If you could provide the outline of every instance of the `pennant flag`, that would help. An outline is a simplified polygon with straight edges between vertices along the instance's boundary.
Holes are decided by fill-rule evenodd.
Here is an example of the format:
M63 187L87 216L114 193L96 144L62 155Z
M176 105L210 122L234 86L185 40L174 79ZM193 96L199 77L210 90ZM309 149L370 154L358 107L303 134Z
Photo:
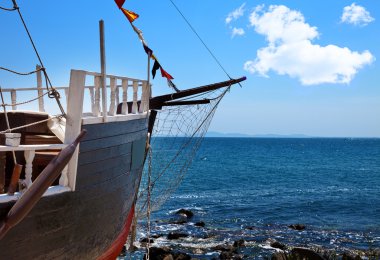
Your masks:
M150 59L152 57L153 53L153 52L147 45L143 43L143 47L146 53L149 57Z
M115 2L119 8L120 10L123 5L125 1L126 0L115 0Z
M155 58L155 60L152 70L152 74L154 80L157 70L161 67L159 63Z
M168 80L175 79L161 67L160 68L161 72L161 76L167 78Z
M169 87L172 87L177 93L180 92L180 91L173 82L169 79L167 80L168 82Z
M131 23L139 17L139 15L131 11L127 10L123 8L121 8L122 11L129 21Z

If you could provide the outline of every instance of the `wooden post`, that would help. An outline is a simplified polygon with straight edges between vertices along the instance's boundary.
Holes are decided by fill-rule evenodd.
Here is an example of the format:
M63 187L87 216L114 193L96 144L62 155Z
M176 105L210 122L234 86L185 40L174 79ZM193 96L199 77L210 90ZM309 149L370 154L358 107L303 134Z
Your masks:
M81 130L82 122L83 103L84 93L84 88L86 75L85 71L73 70L71 71L70 80L69 93L67 115L66 119L65 144L71 144L76 138L79 134ZM71 159L68 165L68 185L73 192L75 190L76 176L78 157L79 146L78 146Z
M127 92L128 88L128 81L127 79L123 79L122 82L123 97L122 112L123 115L127 115L128 113L128 107L127 100L128 96Z
M137 103L138 95L138 81L134 80L133 83L133 99L132 110L132 114L134 114L138 113L138 107Z
M38 96L42 96L43 94L42 82L41 67L40 65L36 65L36 71L37 69L36 77L37 75L37 80ZM44 105L44 101L43 97L42 97L38 99L39 107L39 111L41 112L45 112Z
M101 79L102 95L102 106L103 118L103 122L106 122L107 116L107 91L106 87L107 87L106 81L107 83L106 74L106 65L105 48L105 44L104 25L104 21L100 19L99 23L100 37L100 51L101 69L102 81Z
M95 95L95 100L94 113L93 115L97 117L100 116L100 93L101 77L95 76L97 77L94 77Z
M24 153L26 163L25 166L25 183L27 188L29 188L32 184L32 176L33 160L35 156L35 151L33 150L26 150Z
M12 110L16 110L17 108L16 104L17 102L17 97L16 90L12 89L11 92L12 109Z
M109 114L110 116L114 116L116 113L115 108L116 90L116 80L113 76L110 80L110 90L111 88L110 97L110 103Z
M6 157L6 152L0 152L0 194L6 193L5 192L5 175ZM1 142L0 144L3 145Z

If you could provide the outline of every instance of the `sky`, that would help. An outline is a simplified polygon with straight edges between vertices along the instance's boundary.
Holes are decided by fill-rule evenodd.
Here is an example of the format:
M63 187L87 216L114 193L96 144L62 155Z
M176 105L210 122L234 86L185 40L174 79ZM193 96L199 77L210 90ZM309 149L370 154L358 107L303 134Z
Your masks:
M275 1L203 0L172 0L179 8L231 77L248 76L242 87L235 85L221 103L209 130L225 133L262 134L299 134L324 137L380 137L380 25L380 4L378 0L349 1L301 0ZM145 79L147 72L147 57L137 37L126 18L120 11L113 0L93 1L88 0L76 1L19 0L18 4L31 33L54 86L68 86L70 69L100 71L98 20L105 20L106 40L107 73ZM126 0L123 7L141 15L133 24L143 31L144 37L163 67L174 77L174 82L180 90L226 80L226 75L190 29L170 1ZM0 66L22 71L32 71L37 60L16 13L0 10ZM0 70L0 85L4 88L35 87L35 76L19 78ZM159 95L170 91L164 79L157 77L153 81L153 95ZM12 0L0 0L0 7L12 7Z

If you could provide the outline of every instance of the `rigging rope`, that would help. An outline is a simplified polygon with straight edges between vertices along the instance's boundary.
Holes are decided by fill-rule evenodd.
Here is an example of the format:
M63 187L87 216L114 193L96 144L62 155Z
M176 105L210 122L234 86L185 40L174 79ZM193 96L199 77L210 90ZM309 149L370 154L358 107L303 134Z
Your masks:
M226 75L229 79L233 79L231 77L219 60L216 56L211 50L192 25L183 13L173 1L174 0L169 0L176 10L181 16L187 24L191 30L197 37L202 44L212 57L221 69ZM242 87L241 83L238 83L240 87Z
M18 6L16 0L12 0L14 7L13 7L18 13L23 25L26 32L30 41L41 66L41 70L44 74L44 75L46 82L46 87L49 92L49 97L51 98L55 98L60 110L63 115L65 115L65 112L63 108L59 99L60 97L58 91L56 91L53 87L49 77L47 73L41 58L33 40L28 28L23 17L19 7Z
M0 67L0 70L2 70L10 72L18 75L25 76L33 74L43 70L43 68L42 67L36 70L30 72L24 73L18 72L4 67Z
M10 8L2 7L0 5L0 9L6 11L14 11L17 9L13 7L14 8Z

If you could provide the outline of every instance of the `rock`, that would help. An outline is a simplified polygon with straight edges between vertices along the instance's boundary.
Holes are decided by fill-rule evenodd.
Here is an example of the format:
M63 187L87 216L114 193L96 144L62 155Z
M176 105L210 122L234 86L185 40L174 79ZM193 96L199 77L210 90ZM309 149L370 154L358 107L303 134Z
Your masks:
M185 253L181 252L174 254L174 260L191 260L191 256Z
M184 237L188 237L189 235L185 233L179 233L171 232L167 235L167 239L171 240L176 239L182 238Z
M152 260L173 260L173 258L171 254L171 249L167 247L159 247L161 248L156 247L153 247L149 248L149 259ZM144 259L147 259L146 255L145 254ZM166 258L167 257L169 258Z
M162 259L165 260L174 260L173 256L170 254L168 255L167 255Z
M244 229L251 230L256 230L257 228L253 226L248 226Z
M306 228L305 225L301 224L294 224L287 226L292 229L300 231L305 229Z
M219 255L219 259L227 260L234 259L238 260L242 259L242 256L236 254L232 252L228 252L224 251L226 252L221 252L220 257Z
M361 260L362 258L358 255L355 256L355 255L348 253L347 254L346 252L342 254L342 260Z
M319 254L310 249L306 248L293 248L291 251L291 257L293 257L296 259L300 259L317 260L324 260L324 258Z
M200 222L196 222L194 225L198 227L205 227L205 222L201 221Z
M193 251L193 254L201 255L206 253L205 252L203 249L199 248L195 248Z
M131 245L128 249L129 252L134 252L138 250L138 246L137 248L135 245Z
M176 214L181 215L183 215L187 217L188 218L190 218L194 216L193 212L189 210L183 209L181 209L177 211Z
M243 239L239 239L241 240L234 241L233 246L233 247L237 248L245 246L245 240Z
M270 243L270 246L274 248L277 248L282 250L286 250L287 247L285 247L287 246L277 241L274 241Z
M154 240L152 238L148 239L149 238L142 238L141 240L140 238L140 243L149 243L147 242L151 243L154 243Z
M178 220L169 222L170 224L174 224L181 225L186 224L188 221L184 219L180 220Z
M121 251L119 256L124 257L126 256L127 250L125 245L124 245Z
M237 252L237 248L232 246L233 245L218 245L210 249L217 251L226 252L232 252L236 253Z
M287 257L285 253L281 252L276 252L278 253L274 253L271 257L271 260L287 260Z
M155 234L150 236L154 239L155 239L159 238L163 236L162 234Z

